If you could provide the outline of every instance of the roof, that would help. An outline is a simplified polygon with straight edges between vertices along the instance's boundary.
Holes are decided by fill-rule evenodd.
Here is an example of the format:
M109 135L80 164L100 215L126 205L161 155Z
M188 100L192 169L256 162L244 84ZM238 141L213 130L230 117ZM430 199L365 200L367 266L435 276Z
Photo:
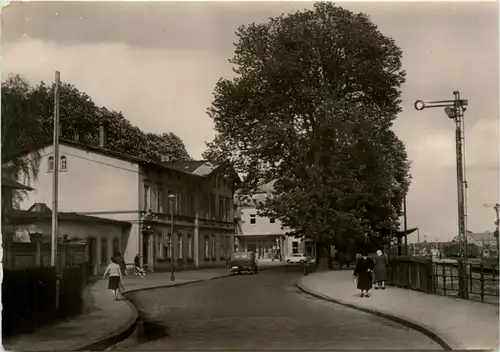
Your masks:
M34 190L32 188L24 185L5 177L2 177L2 187L10 188L13 189L32 190Z
M50 221L52 218L52 212L50 208L43 203L36 203L27 210L10 210L7 215L10 219L17 220L17 222L38 221ZM131 226L130 222L116 220L84 215L73 212L58 212L58 219L64 221L85 222L116 225L123 226L121 227ZM41 210L43 211L36 211Z
M186 161L166 162L162 162L161 164L168 167L181 171L189 173L193 173L200 167L207 163L208 162L201 160L203 161Z
M470 233L470 236L475 240L478 242L489 241L495 240L495 238L493 232L484 232L482 233Z

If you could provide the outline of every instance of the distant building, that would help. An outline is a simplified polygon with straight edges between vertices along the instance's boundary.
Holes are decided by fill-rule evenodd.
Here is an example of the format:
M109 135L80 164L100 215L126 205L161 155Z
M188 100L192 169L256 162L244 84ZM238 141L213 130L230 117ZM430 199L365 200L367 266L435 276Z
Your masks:
M260 191L254 195L252 200L245 203L241 203L237 204L237 222L235 236L235 248L239 251L250 251L255 252L258 259L271 259L280 257L283 261L286 254L287 230L283 228L281 222L276 219L260 216L257 213L257 209L256 202L263 201L270 196L272 189L272 184L265 184L260 187Z
M38 147L42 156L38 178L32 185L36 190L29 195L22 204L25 209L36 203L52 204L52 172L56 166L59 170L59 211L128 222L132 225L123 233L118 250L124 254L126 263L131 263L136 254L140 255L142 262L155 270L169 270L172 260L179 269L186 268L221 266L225 265L226 258L232 250L234 231L233 181L238 182L239 178L224 165L214 166L204 161L177 162L165 160L161 163L151 162L107 149L107 132L104 125L100 127L100 146L89 146L77 141L60 140L60 160L54 161L51 141ZM106 236L97 229L89 229L87 235L89 242L89 260L97 264L104 245L112 245L101 241ZM174 218L174 232L171 231L171 214ZM228 174L234 175L231 179L226 178Z
M254 251L259 259L270 259L280 253L282 261L287 256L297 253L303 253L312 256L316 256L315 245L309 240L302 240L287 236L286 234L290 229L284 228L279 220L258 215L256 203L263 201L268 197L272 196L272 183L268 183L260 186L259 192L253 195L252 200L242 204L238 204L238 213L237 226L235 235L236 247L239 251Z

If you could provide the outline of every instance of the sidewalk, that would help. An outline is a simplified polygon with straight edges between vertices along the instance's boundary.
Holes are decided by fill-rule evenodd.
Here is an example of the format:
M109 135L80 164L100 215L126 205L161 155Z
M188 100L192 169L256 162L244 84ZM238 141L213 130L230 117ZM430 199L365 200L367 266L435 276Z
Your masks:
M333 271L317 273L301 278L297 284L303 291L327 300L391 319L420 331L431 337L443 346L453 349L482 349L487 350L499 348L499 311L498 306L417 292L393 287L389 287L385 290L372 290L370 298L361 298L354 285L351 269L345 271Z
M99 280L88 286L86 293L87 313L50 326L44 327L35 333L18 336L1 341L5 350L23 351L43 351L82 350L97 346L110 344L118 342L121 335L131 332L138 318L137 309L127 300L114 301L107 287L109 280ZM175 273L176 281L170 282L170 273L157 273L146 275L145 279L135 276L125 276L124 281L125 293L157 287L168 286L206 280L228 275L228 269L206 269L202 270L183 271Z

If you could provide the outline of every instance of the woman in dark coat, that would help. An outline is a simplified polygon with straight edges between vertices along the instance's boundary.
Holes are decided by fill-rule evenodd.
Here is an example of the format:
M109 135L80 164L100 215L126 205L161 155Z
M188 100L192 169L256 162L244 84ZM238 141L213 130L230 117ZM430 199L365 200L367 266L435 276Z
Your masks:
M377 251L377 256L375 259L374 275L377 286L375 286L375 289L379 289L380 286L384 291L385 287L385 283L387 280L388 275L387 272L388 260L386 255L380 250Z
M357 287L361 292L361 297L369 297L369 292L372 288L372 271L374 267L374 262L368 257L366 253L362 253L362 258L357 261L356 267L354 271L354 278L357 279Z

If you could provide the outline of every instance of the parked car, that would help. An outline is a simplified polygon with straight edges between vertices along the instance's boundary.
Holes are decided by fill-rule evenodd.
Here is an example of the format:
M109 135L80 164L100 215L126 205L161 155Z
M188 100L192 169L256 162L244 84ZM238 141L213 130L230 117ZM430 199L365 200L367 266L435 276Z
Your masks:
M290 264L294 264L298 263L302 264L308 262L308 258L303 254L301 253L297 253L286 257L286 262Z
M258 269L255 253L253 252L232 252L230 260L230 272L240 274L243 272L250 272L257 275Z

